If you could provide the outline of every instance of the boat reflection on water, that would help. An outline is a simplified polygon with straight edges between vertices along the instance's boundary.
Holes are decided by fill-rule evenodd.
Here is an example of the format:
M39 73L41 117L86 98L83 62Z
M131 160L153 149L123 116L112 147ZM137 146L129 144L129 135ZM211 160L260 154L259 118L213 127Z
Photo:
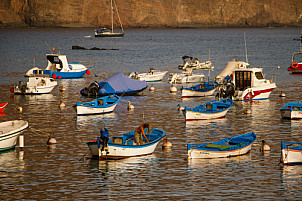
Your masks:
M205 168L213 167L214 166L218 168L221 167L232 166L229 164L235 164L246 163L250 161L252 161L251 154L252 153L246 153L248 154L233 157L223 158L204 159L188 159L188 166L190 170Z
M127 171L128 173L132 171L135 172L139 169L148 169L152 166L153 167L157 165L155 164L159 164L158 161L159 160L154 153L150 155L137 157L131 157L123 159L117 160L103 160L91 159L89 160L89 164L91 169L97 169L102 173L114 172L118 174ZM124 178L127 179L127 177Z
M16 102L16 103L20 103L25 101L28 104L34 104L41 103L41 101L46 101L50 103L52 103L49 101L56 101L56 96L53 94L40 94L36 95L13 95L13 97ZM38 101L40 102L37 102ZM44 102L43 103L44 105Z
M300 200L302 199L302 195L301 193L297 194L297 192L301 192L302 188L302 165L298 165L292 166L284 165L281 170L281 182L283 186L285 195L285 197L289 198L296 199L300 198Z
M100 125L100 123L104 123L105 124L107 122L103 122L110 119L115 119L119 116L114 112L111 113L95 115L79 116L75 117L77 118L77 126L85 127L86 126L96 125Z

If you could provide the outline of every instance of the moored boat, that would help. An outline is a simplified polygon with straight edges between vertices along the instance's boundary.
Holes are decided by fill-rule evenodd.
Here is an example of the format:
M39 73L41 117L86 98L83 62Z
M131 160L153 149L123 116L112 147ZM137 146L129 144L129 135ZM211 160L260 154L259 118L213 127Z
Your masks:
M57 85L57 81L47 75L33 75L35 76L28 77L28 81L27 82L23 81L19 81L19 84L14 86L15 87L11 88L11 92L15 94L23 94L21 95L30 94L46 94L51 92Z
M198 120L202 120L213 119L222 118L226 116L226 114L230 108L233 104L233 101L230 99L217 99L212 101L211 101L193 108L190 108L186 107L183 111L186 121Z
M129 78L121 73L116 73L113 75L101 82L95 82L91 83L89 87L86 87L80 91L81 95L91 97L101 96L114 95L112 94L119 95L134 95L144 90L148 87L148 85L146 81L142 81L136 80Z
M4 102L6 103L1 103L0 106L0 113L3 113L6 106L7 106L8 102Z
M182 57L183 63L184 64L180 64L178 67L179 69L186 70L188 68L190 68L194 70L208 69L211 68L212 63L210 62L212 61L199 62L198 58L196 58L189 56L184 56Z
M99 136L97 140L87 143L90 150L91 155L100 159L119 159L123 158L139 156L152 154L157 146L161 139L165 137L166 133L164 130L160 129L152 128L148 134L146 128L145 130L146 136L149 142L143 143L145 144L136 145L134 141L134 135L135 131L133 131L126 133L121 136L112 136L112 140L109 140L106 148L102 152L101 149L103 144Z
M202 73L198 74L197 73L193 73L193 69L191 68L187 68L184 72L178 73L170 73L168 79L169 83L174 84L191 83L199 83L203 81L205 77L206 76Z
M48 64L45 70L40 69L36 67L32 68L24 75L28 77L31 76L45 74L56 79L56 78L61 79L76 78L80 78L84 76L86 72L87 75L91 74L90 73L89 68L88 68L82 64L76 63L68 63L66 55L57 54L53 53L55 54L47 54L46 57L48 61Z
M81 102L77 101L75 106L74 107L77 113L77 115L86 115L101 114L113 112L117 104L120 100L119 96L113 95L109 95L111 96L107 96L95 99L89 102Z
M280 159L283 164L289 165L302 164L302 142L298 142L284 143L282 140L281 142L281 159Z
M292 62L289 68L288 67L288 71L289 71L293 74L302 74L302 51L298 52L294 52L292 56Z
M215 90L218 86L218 83L213 81L208 81L210 82L203 82L200 84L194 85L196 86L188 87L184 88L183 86L181 89L181 95L183 98L188 97L200 97L209 96L213 95Z
M150 71L146 73L140 73L134 72L130 73L129 78L130 78L142 81L153 82L159 81L163 80L164 76L166 75L168 71L155 71L154 69L150 69Z
M11 149L15 147L17 139L23 130L25 130L28 126L28 122L23 120L11 120L13 121L9 121L1 122L0 125L0 152L3 151Z
M286 104L280 109L281 115L282 118L289 119L302 119L302 102L300 101L294 101Z
M197 158L219 158L235 156L243 155L249 152L251 149L253 143L257 138L256 134L253 132L250 133L242 134L227 138L216 142L210 143L204 143L199 145L195 145L187 144L187 146L188 158L192 159Z

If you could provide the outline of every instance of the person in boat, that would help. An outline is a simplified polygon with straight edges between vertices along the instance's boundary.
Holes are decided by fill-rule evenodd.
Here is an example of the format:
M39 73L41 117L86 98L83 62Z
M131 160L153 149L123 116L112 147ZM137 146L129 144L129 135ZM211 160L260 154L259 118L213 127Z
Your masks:
M148 133L150 133L151 125L151 123L143 123L142 125L137 128L136 129L134 135L134 141L137 145L144 144L144 141L142 136L144 136L144 137L146 140L146 142L149 142L145 134L144 129L148 128L147 134Z
M103 100L101 99L98 100L98 105L103 105Z
M102 142L103 140L103 146L101 150L102 151L104 151L104 147L105 149L108 145L109 135L109 131L105 128L103 129L100 130L101 138Z

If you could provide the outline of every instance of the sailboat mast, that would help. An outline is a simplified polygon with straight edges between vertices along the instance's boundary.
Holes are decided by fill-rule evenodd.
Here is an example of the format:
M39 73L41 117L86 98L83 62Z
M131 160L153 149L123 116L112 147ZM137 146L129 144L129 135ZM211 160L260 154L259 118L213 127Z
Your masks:
M111 1L111 19L112 25L111 30L112 28L112 34L114 32L113 27L113 5L112 0Z
M244 37L245 47L246 59L246 63L248 63L247 53L247 49L246 42L245 31L244 33Z

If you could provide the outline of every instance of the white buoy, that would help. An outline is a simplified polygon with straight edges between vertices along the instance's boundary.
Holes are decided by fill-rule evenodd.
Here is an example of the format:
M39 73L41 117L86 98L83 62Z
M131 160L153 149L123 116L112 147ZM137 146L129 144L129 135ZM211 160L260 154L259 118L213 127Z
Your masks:
M149 89L151 91L155 91L155 89L152 85Z
M251 108L250 110L249 108L245 110L244 113L245 114L251 114L252 113Z
M23 149L24 145L24 136L25 135L21 134L19 136L19 146L21 150Z
M283 94L282 90L279 96L281 97L285 97L286 96L284 92Z
M18 112L22 112L23 110L23 108L22 107L18 107L17 110Z
M131 110L135 109L134 108L133 104L132 106L131 103L132 102L128 101L128 108L126 109Z
M65 107L65 104L61 101L60 100L59 108L61 109Z
M172 85L170 89L170 93L177 93L177 88Z
M178 106L178 110L181 111L183 111L185 108L181 106L179 105L181 104L176 105Z
M57 144L57 142L55 138L51 138L51 136L49 133L48 136L47 145L56 144Z
M267 152L270 151L270 146L266 144L264 140L262 140L261 148L259 149L263 152Z
M172 148L172 143L168 142L167 138L164 139L165 141L162 146L163 149L168 149Z

